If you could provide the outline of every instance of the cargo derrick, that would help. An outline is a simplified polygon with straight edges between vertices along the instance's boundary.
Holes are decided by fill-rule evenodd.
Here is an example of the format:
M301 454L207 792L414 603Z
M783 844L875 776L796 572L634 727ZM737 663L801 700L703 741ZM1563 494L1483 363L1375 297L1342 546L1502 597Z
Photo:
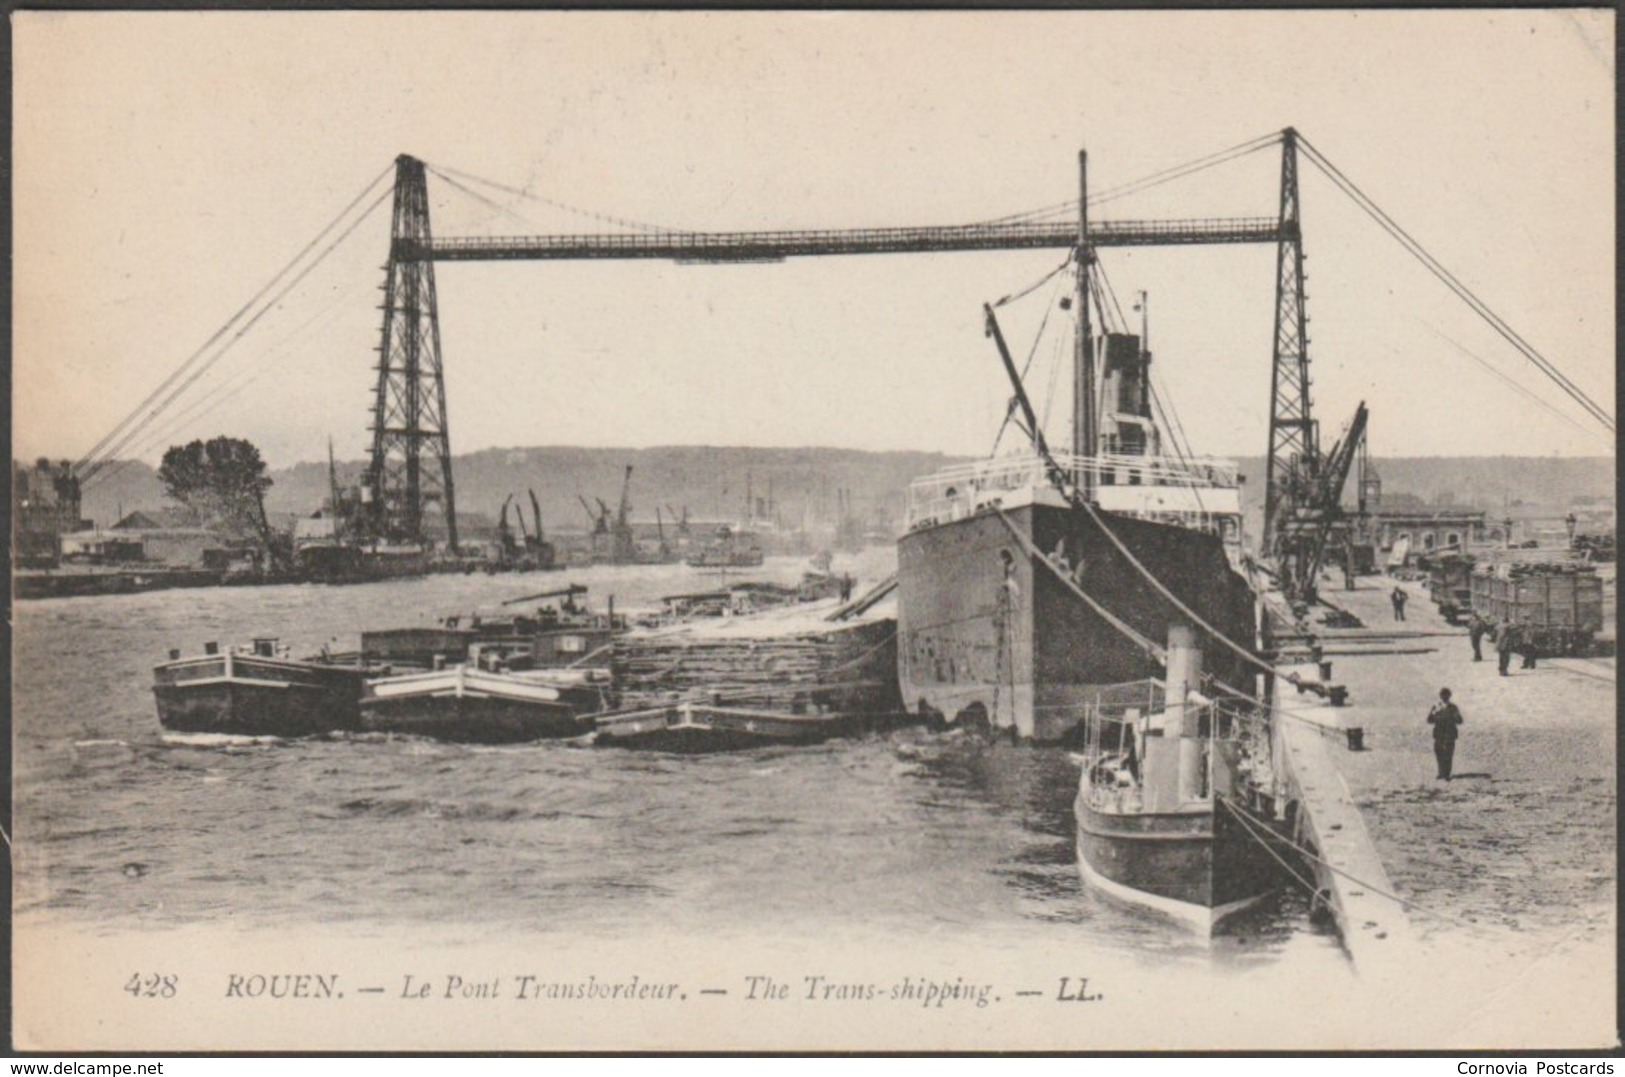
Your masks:
M1351 520L1342 507L1342 493L1364 442L1369 410L1362 400L1344 435L1315 466L1300 456L1290 457L1275 489L1278 501L1270 551L1275 561L1284 593L1293 602L1308 603L1314 601L1316 584L1328 550L1334 543L1347 547L1352 541ZM1318 430L1311 426L1309 437L1312 443L1318 439ZM1347 566L1352 580L1352 565Z

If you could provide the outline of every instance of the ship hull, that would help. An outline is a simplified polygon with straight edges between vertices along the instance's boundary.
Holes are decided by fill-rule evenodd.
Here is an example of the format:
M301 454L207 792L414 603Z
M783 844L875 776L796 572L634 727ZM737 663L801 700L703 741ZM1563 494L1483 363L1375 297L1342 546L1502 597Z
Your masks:
M1092 809L1081 795L1075 805L1077 858L1085 884L1115 900L1154 911L1198 929L1210 929L1231 916L1251 907L1278 887L1277 868L1268 852L1224 813L1211 809L1171 813L1107 813Z
M366 731L410 735L463 743L506 744L579 736L592 731L592 721L566 703L542 704L530 701L466 695L451 695L363 701L361 724Z
M1230 639L1249 647L1255 638L1254 600L1249 586L1232 567L1218 536L1169 523L1057 504L1035 503L917 527L899 540L899 682L905 706L934 720L984 725L1041 741L1063 740L1080 720L1085 706L1103 686L1160 677L1161 669L1152 655L1077 596L1062 575L1146 640L1162 642L1172 621L1190 619L1156 589L1112 541L1102 524L1175 596ZM1250 691L1251 670L1228 648L1206 647L1206 667L1222 682Z
M360 721L358 705L364 682L363 670L242 655L219 655L170 663L156 668L154 690L160 725L173 732L255 736L300 737L359 729Z
M413 735L466 743L504 744L580 736L593 730L592 712L600 708L602 696L593 684L546 684L520 675L484 672L463 667L454 668L371 681L360 704L361 724L366 731Z

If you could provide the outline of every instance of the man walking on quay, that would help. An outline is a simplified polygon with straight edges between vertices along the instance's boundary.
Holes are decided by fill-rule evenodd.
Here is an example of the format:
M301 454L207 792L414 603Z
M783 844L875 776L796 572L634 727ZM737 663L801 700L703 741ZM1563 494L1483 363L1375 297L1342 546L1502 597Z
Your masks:
M1510 620L1504 620L1499 624L1497 636L1498 668L1500 676L1508 676L1511 659L1518 642L1518 633L1516 628Z
M1438 701L1430 710L1426 721L1433 726L1434 747L1438 770L1437 780L1452 780L1453 757L1459 729L1464 720L1459 709L1451 701L1451 691L1447 688L1441 688Z
M1488 623L1475 611L1470 615L1469 624L1469 635L1474 662L1482 661L1481 642L1488 629Z
M1405 622L1405 605L1408 599L1408 594L1397 584L1390 596L1393 607L1394 620L1398 622Z
M1537 640L1530 617L1526 615L1520 631L1520 640L1523 660L1520 668L1532 670L1536 668L1537 648Z

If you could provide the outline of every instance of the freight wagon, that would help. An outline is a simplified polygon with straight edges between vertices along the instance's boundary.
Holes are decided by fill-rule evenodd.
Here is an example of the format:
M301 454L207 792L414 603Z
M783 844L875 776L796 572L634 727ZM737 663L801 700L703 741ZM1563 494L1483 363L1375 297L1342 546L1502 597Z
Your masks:
M1454 624L1472 608L1471 574L1474 563L1473 559L1459 554L1448 553L1430 556L1427 566L1430 597L1448 622Z
M1499 625L1510 623L1527 627L1538 655L1547 656L1587 653L1603 622L1603 584L1592 565L1577 563L1551 563L1535 564L1511 562L1478 566L1471 575L1471 609Z

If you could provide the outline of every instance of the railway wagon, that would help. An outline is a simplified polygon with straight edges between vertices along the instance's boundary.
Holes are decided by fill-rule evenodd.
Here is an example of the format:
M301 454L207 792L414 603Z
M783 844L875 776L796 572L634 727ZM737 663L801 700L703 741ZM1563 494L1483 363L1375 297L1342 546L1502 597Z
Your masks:
M1588 653L1603 621L1603 584L1592 566L1585 564L1533 564L1505 563L1478 566L1471 575L1471 604L1474 611L1498 624L1510 623L1528 627L1533 645L1540 656L1551 656Z
M1458 554L1433 555L1427 566L1430 597L1446 620L1452 624L1459 623L1460 618L1472 608L1471 572L1474 566L1474 559Z

